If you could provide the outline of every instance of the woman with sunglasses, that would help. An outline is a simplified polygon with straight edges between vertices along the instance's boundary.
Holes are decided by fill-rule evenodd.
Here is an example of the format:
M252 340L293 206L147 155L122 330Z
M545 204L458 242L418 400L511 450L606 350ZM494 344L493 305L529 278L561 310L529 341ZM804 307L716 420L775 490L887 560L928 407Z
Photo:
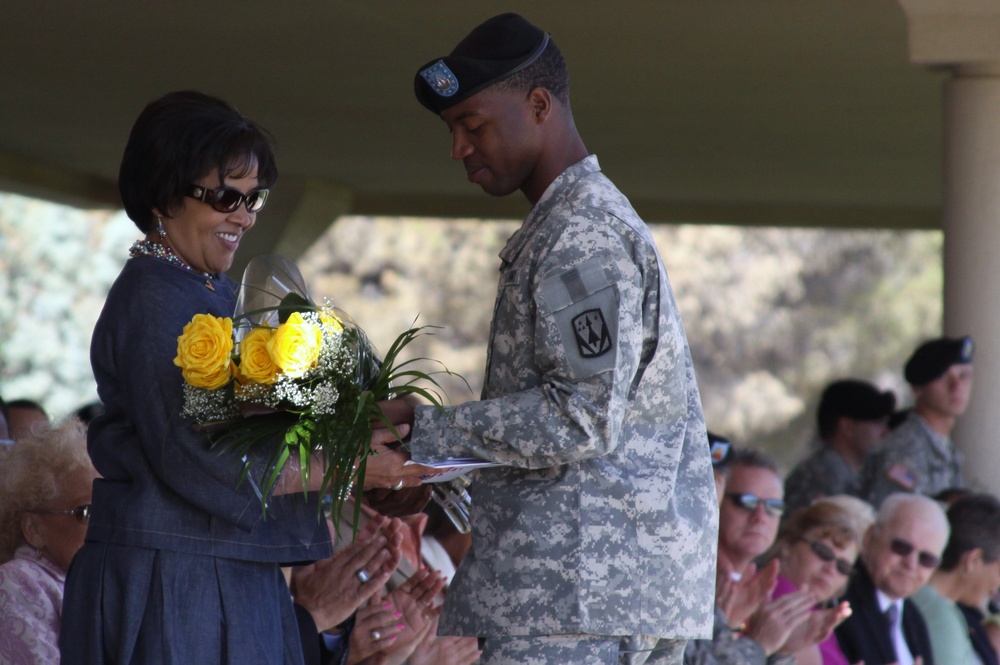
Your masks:
M196 313L232 317L236 301L237 285L225 275L245 235L253 229L278 174L269 134L224 101L194 91L170 93L146 106L132 128L121 163L118 183L125 210L145 237L133 244L130 257L111 289L92 337L91 360L104 412L89 425L89 451L103 479L95 482L93 508L86 540L67 578L61 647L63 663L301 663L303 657L293 604L279 564L320 560L333 554L315 491L304 499L297 469L287 468L272 496L262 497L258 488L266 470L265 454L242 457L211 446L207 435L182 416L183 380L174 362L179 334ZM386 453L373 458L376 467L404 463L403 455ZM387 442L388 430L377 430L373 443ZM241 477L246 460L251 472ZM323 473L311 474L317 485Z
M28 435L0 451L0 562L0 663L59 662L58 638L65 577L71 561L84 542L91 499L91 486L96 474L86 450L86 430L80 421L72 418L57 428Z
M864 526L856 514L836 501L819 500L790 514L780 527L777 538L766 559L777 558L779 562L779 574L773 597L777 598L802 588L808 588L822 606L832 601L843 591L857 557ZM796 664L849 665L833 634L817 644L808 645L794 654Z

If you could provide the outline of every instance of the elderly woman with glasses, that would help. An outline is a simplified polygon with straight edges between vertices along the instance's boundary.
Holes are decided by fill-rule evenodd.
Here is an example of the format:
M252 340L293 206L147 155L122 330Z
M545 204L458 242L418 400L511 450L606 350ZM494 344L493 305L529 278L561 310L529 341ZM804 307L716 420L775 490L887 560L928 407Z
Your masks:
M268 471L267 450L253 450L246 457L212 445L208 435L183 416L184 380L174 361L183 327L198 313L231 318L237 301L237 285L225 275L246 235L255 227L278 175L270 135L223 100L193 91L169 93L147 105L132 127L120 166L118 184L125 210L143 235L110 290L92 337L91 362L104 412L89 424L89 451L102 479L96 482L87 539L68 575L60 646L64 656L85 663L270 663L301 664L303 657L296 617L280 564L320 560L332 556L330 534L320 516L318 489L323 474L317 466L305 498L298 470L286 467L270 497L259 492ZM367 480L390 475L389 487L403 474L404 456L385 450L371 461ZM395 437L385 428L372 437L375 446ZM377 471L393 464L395 475ZM261 441L269 451L274 441Z
M83 544L89 515L92 483L97 475L87 454L85 428L79 420L71 419L55 429L35 433L0 451L0 561L4 562L0 567L0 663L59 662L58 637L66 572L74 556Z
M859 551L861 535L866 527L863 508L851 509L839 501L822 499L790 514L782 524L775 543L765 558L777 558L779 562L779 574L773 597L777 598L800 589L808 589L822 606L829 604L842 592L851 573ZM830 634L823 641L805 646L794 654L797 665L821 664L828 665L848 665L834 635Z

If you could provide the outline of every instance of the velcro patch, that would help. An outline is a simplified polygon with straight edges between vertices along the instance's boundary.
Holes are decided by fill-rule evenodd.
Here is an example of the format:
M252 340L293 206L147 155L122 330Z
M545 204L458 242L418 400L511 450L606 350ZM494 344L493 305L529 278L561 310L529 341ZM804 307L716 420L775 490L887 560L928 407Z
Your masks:
M576 341L582 358L596 358L611 350L612 346L612 340L603 314L600 309L591 309L580 314L572 320Z

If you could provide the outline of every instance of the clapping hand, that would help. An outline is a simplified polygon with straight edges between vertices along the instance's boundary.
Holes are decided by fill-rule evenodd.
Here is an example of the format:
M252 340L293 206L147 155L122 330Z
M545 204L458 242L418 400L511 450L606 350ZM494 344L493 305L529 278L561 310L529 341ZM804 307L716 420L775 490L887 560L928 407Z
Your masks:
M319 631L329 630L346 620L363 603L383 588L398 564L401 556L402 526L401 521L379 517L374 518L360 531L356 540L327 559L293 570L291 578L291 589L295 602L308 609ZM329 519L327 525L335 539L336 533Z
M776 558L758 571L752 563L739 579L734 581L731 568L725 560L720 558L716 578L716 603L726 617L728 625L734 627L743 625L747 620L772 594L776 584L779 564Z
M746 634L763 648L767 655L771 655L785 648L791 634L809 619L816 598L807 590L799 590L763 604L748 620Z

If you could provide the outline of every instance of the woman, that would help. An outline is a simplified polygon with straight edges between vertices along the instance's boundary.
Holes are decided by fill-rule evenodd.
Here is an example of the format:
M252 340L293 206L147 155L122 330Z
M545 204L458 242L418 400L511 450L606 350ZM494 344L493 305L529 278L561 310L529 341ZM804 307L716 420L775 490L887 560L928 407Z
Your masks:
M56 429L34 433L21 439L0 455L0 561L4 562L0 567L0 663L59 662L58 638L66 572L73 557L83 544L91 499L91 487L96 474L86 451L86 431L80 420L70 419Z
M60 644L65 662L104 663L302 663L302 654L295 614L279 562L310 562L332 555L329 533L319 514L315 492L303 499L297 469L288 469L262 515L259 489L264 463L252 456L250 476L240 483L243 460L213 447L182 415L183 379L173 362L182 328L197 313L231 317L236 303L236 285L225 275L244 236L253 228L277 175L270 136L224 101L195 92L173 92L147 105L134 124L122 160L118 182L126 212L146 237L132 246L131 256L110 291L93 335L91 359L104 412L89 428L89 450L102 479L95 483L92 515L86 541L67 578L64 623ZM370 465L370 481L412 486L423 469L402 471L402 455L383 450ZM392 438L382 429L373 443Z
M833 600L845 587L857 556L861 537L856 515L835 502L820 500L792 513L781 526L771 554L779 559L779 574L773 597L778 598L806 586L821 605ZM835 636L831 634L821 642L804 647L794 654L796 664L849 665L837 643Z

